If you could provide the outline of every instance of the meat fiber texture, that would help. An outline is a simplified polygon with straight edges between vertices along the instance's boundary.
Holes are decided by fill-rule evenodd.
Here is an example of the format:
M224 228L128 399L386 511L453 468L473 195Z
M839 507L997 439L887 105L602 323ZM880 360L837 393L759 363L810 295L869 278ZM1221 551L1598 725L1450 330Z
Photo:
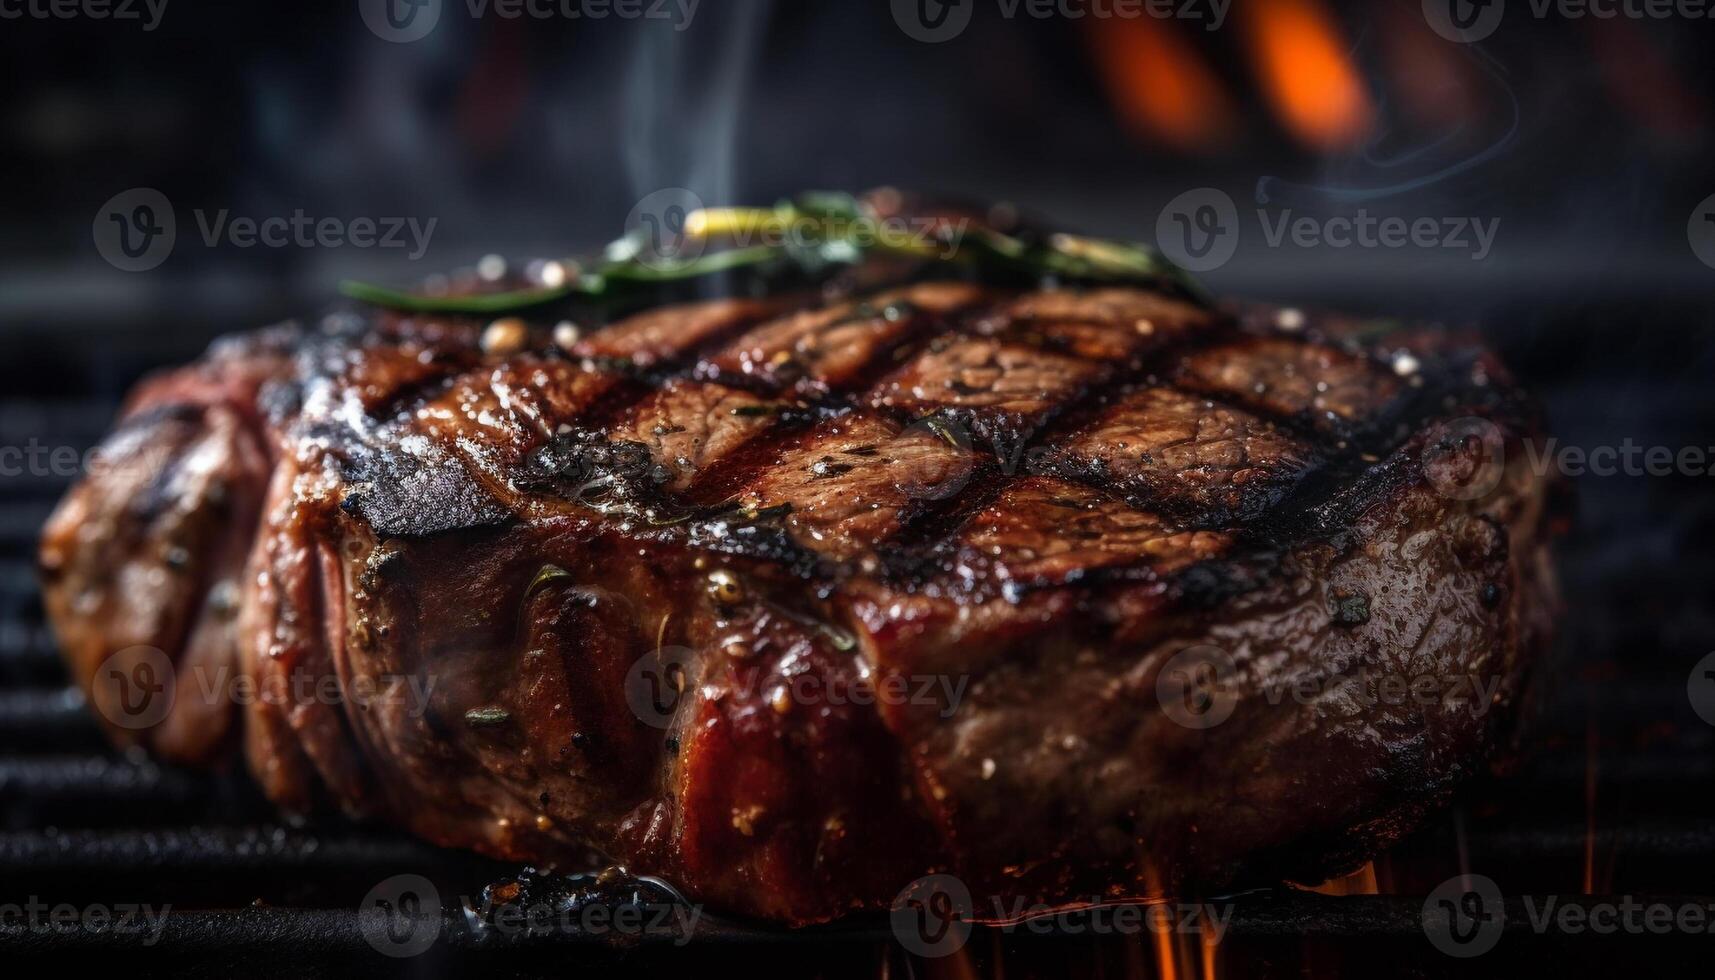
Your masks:
M1511 719L1552 614L1549 484L1517 449L1539 424L1494 357L1457 337L1258 309L1224 309L1141 287L1019 291L933 280L863 294L720 300L649 309L585 331L575 343L534 322L519 344L483 344L483 323L364 309L221 341L198 363L151 378L134 392L94 471L70 491L47 527L40 552L47 607L69 663L113 737L179 763L218 765L238 756L282 809L386 820L437 843L570 870L600 859L664 878L717 909L800 925L889 904L920 875L952 873L980 898L1062 904L1155 897L1249 881L1318 880L1354 867L1412 827L1487 759Z

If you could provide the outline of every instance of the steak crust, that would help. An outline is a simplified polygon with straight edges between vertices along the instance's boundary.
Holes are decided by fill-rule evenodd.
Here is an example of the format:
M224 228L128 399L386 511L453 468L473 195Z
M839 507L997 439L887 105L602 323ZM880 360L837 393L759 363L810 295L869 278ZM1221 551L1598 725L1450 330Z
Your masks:
M1353 340L1338 320L1286 332L1266 312L1228 312L1141 288L1017 291L933 281L831 300L717 301L651 309L554 349L544 324L524 351L485 353L477 323L374 312L240 337L139 387L103 452L112 465L73 487L45 530L41 553L47 607L69 661L116 740L182 763L216 764L237 748L269 797L295 813L333 807L503 858L573 867L595 855L672 880L693 897L736 912L801 925L887 904L918 875L949 871L981 895L1062 904L1283 878L1314 881L1351 868L1406 831L1484 761L1513 712L1555 600L1547 547L1549 489L1514 449L1538 423L1493 357L1451 338L1411 334L1411 373L1386 360L1401 342ZM152 648L170 662L171 708L150 725L129 724L119 689Z

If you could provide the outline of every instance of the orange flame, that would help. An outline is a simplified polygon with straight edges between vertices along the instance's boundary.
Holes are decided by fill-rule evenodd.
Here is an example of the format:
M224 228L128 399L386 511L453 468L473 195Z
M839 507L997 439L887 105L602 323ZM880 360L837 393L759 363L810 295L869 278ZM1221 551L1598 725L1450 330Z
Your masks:
M1156 953L1158 976L1164 980L1178 980L1179 974L1177 968L1178 958L1174 943L1174 938L1167 930L1151 930Z
M1350 147L1366 134L1372 119L1372 106L1334 22L1319 0L1264 0L1246 7L1249 45L1264 92L1281 120L1303 143L1326 152Z
M1218 79L1172 25L1152 17L1136 18L1110 18L1098 23L1090 19L1087 34L1098 66L1118 111L1129 124L1181 151L1212 150L1230 141L1234 128L1234 110Z
M1216 980L1220 975L1218 959L1219 945L1210 917L1205 912L1199 916L1202 927L1200 932L1202 973L1203 980Z
M1320 894L1338 897L1354 895L1374 895L1379 893L1375 863L1371 861L1349 875L1328 880L1306 890Z

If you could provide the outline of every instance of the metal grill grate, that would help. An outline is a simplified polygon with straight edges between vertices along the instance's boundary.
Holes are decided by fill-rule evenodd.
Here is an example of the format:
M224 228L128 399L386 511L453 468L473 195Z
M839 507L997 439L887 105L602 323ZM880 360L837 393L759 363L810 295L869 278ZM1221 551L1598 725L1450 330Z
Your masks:
M1696 721L1685 698L1685 678L1639 660L1554 668L1531 742L1539 748L1510 778L1473 789L1464 802L1358 876L1322 894L1280 888L1238 896L1223 941L1211 951L1173 937L1090 935L1073 919L1050 932L979 930L959 954L943 959L914 958L893 944L885 919L793 933L705 918L689 946L643 939L627 943L570 930L524 939L495 936L449 897L436 946L412 960L388 960L368 945L359 927L357 907L376 882L400 873L423 874L447 896L479 896L483 886L517 869L430 847L382 830L345 825L285 826L240 773L190 774L108 749L66 679L42 619L30 556L36 533L66 480L7 480L0 498L0 902L172 904L157 944L141 951L134 936L34 929L0 922L0 948L23 960L90 959L179 974L280 973L393 968L417 974L475 968L504 973L558 972L591 965L650 971L732 968L831 976L1272 975L1327 974L1488 975L1670 963L1708 950L1706 936L1600 935L1533 932L1522 896L1555 896L1573 905L1634 898L1710 904L1715 871L1715 730ZM1434 951L1423 934L1423 896L1462 868L1494 878L1507 894L1507 930L1493 952L1473 961ZM92 443L106 423L110 405L79 405L5 412L0 442ZM1626 624L1603 622L1603 642L1626 642Z

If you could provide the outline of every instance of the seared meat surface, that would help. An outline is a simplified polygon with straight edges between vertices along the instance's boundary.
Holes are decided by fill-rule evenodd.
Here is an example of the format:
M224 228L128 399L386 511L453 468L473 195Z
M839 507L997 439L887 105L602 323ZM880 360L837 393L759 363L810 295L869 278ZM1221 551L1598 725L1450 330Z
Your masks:
M216 763L238 749L269 797L294 812L335 806L449 845L568 867L600 854L721 908L798 924L888 904L916 876L946 870L983 895L1059 903L1343 872L1396 838L1482 764L1515 705L1551 608L1544 485L1510 449L1537 424L1492 357L1444 338L1353 340L1336 322L1285 331L1266 313L1230 313L1145 288L1021 291L931 281L867 295L707 302L653 309L595 328L562 350L539 323L523 349L483 350L481 323L374 311L237 338L138 388L104 451L108 465L73 489L46 530L41 555L48 607L69 661L116 738L184 763ZM134 722L138 694L153 679L167 708ZM1385 355L1409 344L1412 370L1397 372Z

